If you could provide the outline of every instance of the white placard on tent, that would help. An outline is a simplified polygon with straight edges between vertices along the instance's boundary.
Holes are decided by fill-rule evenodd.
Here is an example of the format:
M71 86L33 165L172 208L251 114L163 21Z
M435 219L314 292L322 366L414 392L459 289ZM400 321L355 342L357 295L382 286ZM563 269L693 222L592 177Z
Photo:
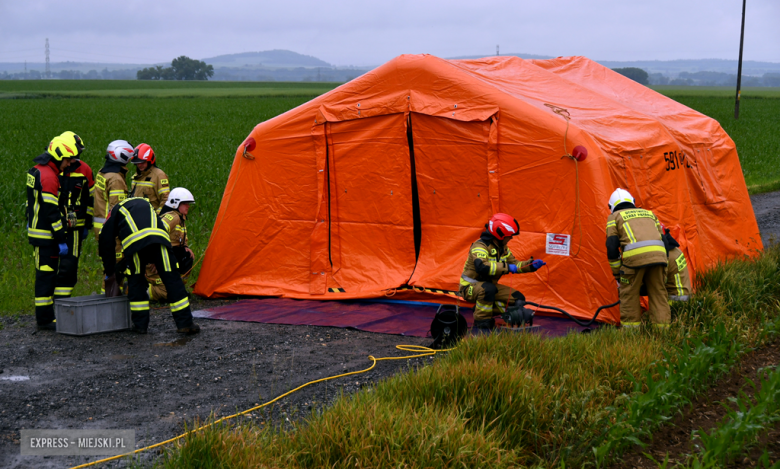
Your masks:
M571 236L566 234L547 233L546 244L546 253L553 255L569 256L570 252Z

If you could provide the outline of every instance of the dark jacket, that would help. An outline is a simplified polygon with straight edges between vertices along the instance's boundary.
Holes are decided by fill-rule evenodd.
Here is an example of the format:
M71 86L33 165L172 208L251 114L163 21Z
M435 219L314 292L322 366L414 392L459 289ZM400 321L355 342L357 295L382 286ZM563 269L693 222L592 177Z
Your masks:
M114 206L104 224L99 236L99 251L103 262L105 275L111 276L114 272L116 259L115 250L115 241L117 237L121 242L125 258L130 262L133 255L145 247L155 244L171 247L169 235L160 219L148 201L142 198L129 198Z
M66 208L66 210L76 212L77 224L75 229L92 228L93 211L94 179L92 170L85 162L78 160L74 160L68 168L64 172L60 174L60 205Z

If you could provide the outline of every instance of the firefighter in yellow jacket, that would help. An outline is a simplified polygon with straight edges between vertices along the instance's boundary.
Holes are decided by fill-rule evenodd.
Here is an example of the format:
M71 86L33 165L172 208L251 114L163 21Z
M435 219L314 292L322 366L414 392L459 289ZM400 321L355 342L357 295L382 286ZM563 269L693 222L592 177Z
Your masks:
M125 178L127 171L127 164L133 156L134 147L125 140L115 140L108 145L105 157L106 162L95 178L95 185L93 219L93 229L96 239L112 208L127 198L127 184Z
M156 166L156 158L153 149L148 144L142 143L135 149L131 162L136 165L136 174L133 178L130 194L131 197L141 197L147 199L154 209L159 214L169 195L170 189L168 177L163 171Z
M192 268L194 263L194 255L188 244L186 222L190 205L195 203L194 197L190 191L184 188L173 188L160 214L160 218L164 223L169 234L173 254L176 260L178 273L184 278ZM167 290L154 265L148 264L146 274L146 278L149 283L149 299L156 301L167 301Z
M626 326L635 326L641 323L640 291L643 284L647 287L651 319L654 324L665 325L670 323L671 315L665 288L667 263L667 255L659 221L651 211L635 207L633 198L629 192L619 188L613 192L609 200L610 213L606 227L606 240L607 255L613 274L618 281L621 313L621 325Z
M671 234L669 229L666 228L661 224L665 246L668 253L668 263L666 281L666 289L669 301L688 301L692 291L689 271L686 258L678 243Z
M459 293L466 301L475 302L473 327L479 332L492 330L495 326L494 315L504 313L517 302L524 302L525 298L522 293L507 286L497 283L504 274L534 272L546 263L540 259L518 262L507 246L510 239L519 233L519 224L512 216L502 213L497 213L492 216L480 238L471 245L460 281Z
M115 205L119 204L127 198L127 184L125 179L127 171L127 164L133 156L134 147L127 140L115 140L108 145L105 157L105 163L95 178L93 231L97 241L99 238L99 234L109 214ZM115 262L121 266L119 280L121 285L124 272L123 255L121 244L117 238L115 245ZM105 293L105 282L101 283L101 293Z

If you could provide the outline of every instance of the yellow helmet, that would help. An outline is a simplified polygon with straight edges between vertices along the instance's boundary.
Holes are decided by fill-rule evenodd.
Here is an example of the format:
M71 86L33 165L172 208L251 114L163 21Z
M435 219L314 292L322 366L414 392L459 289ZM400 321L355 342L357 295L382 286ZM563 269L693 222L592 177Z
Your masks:
M78 135L71 131L66 131L60 135L64 140L65 142L72 143L76 147L77 153L76 157L80 156L84 149L85 149L85 145L82 140Z
M76 158L78 154L77 148L76 148L74 143L66 140L60 136L56 136L50 143L47 150L48 153L55 161L60 162L66 158Z

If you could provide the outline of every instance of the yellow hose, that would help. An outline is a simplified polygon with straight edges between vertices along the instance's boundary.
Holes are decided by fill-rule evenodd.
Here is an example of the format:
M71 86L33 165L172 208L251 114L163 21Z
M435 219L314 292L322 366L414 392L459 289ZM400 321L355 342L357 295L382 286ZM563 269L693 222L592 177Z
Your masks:
M88 463L72 467L71 469L78 469L92 466L139 453L162 446L175 441L224 421L255 411L271 404L303 388L313 384L348 376L365 373L373 369L378 361L389 360L397 360L417 358L428 356L432 356L439 352L446 352L454 349L449 349L435 350L427 347L415 345L396 345L397 349L404 351L418 353L413 355L398 357L386 357L376 358L370 355L368 357L372 362L371 366L363 370L345 373L308 382L277 397L272 400L265 403L237 413L224 417L175 437L131 452L106 458Z

